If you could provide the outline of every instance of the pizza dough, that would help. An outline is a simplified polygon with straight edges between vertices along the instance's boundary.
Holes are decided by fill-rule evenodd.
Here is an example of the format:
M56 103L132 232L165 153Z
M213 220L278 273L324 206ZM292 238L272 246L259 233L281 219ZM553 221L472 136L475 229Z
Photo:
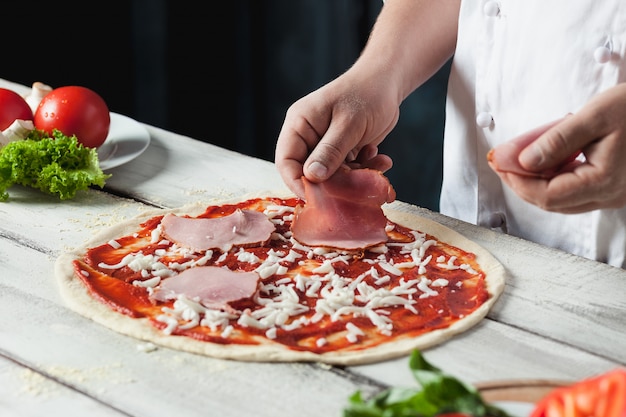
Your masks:
M414 349L423 349L439 344L477 324L485 317L504 289L505 271L502 265L485 249L451 229L415 214L410 205L396 202L384 206L385 213L389 220L405 227L431 235L436 239L475 255L475 260L485 275L485 286L488 293L487 299L475 310L445 327L431 330L419 335L409 337L402 335L388 337L384 342L359 348L359 342L354 343L350 350L317 353L305 350L293 349L259 336L252 337L259 344L214 343L174 334L167 334L155 326L145 317L132 317L114 310L110 306L95 298L77 275L73 262L82 259L89 249L99 246L136 232L140 224L156 216L162 216L168 213L187 214L193 217L203 212L207 206L237 203L248 199L261 198L274 195L265 195L248 196L235 200L208 202L171 210L154 210L102 231L91 240L72 251L61 255L56 261L55 272L62 297L70 308L88 318L117 332L162 346L212 357L245 361L313 361L344 365L369 363L407 355Z

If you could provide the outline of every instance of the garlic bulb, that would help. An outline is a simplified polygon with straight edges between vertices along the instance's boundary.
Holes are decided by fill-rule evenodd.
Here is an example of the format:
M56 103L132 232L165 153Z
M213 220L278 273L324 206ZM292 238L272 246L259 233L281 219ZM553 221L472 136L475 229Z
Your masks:
M52 87L49 86L41 82L33 82L31 92L24 96L26 101L29 105L34 115L40 102L45 95L52 91Z
M10 142L25 139L28 135L34 128L33 122L29 120L16 119L12 124L1 133L0 144L5 145Z

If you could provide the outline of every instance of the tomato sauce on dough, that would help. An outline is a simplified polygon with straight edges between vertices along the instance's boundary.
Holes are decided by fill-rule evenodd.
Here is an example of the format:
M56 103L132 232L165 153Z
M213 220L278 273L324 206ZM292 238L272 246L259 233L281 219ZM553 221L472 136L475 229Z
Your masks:
M415 337L438 329L446 328L479 308L489 297L485 281L485 274L477 263L475 255L439 241L434 237L388 221L388 242L382 247L351 252L307 247L295 244L290 237L291 209L303 203L300 199L258 198L232 204L209 206L198 218L224 217L238 209L279 212L272 217L276 227L275 236L267 244L233 246L227 253L217 249L196 253L177 251L175 245L163 238L155 239L162 216L156 216L139 225L134 233L117 238L112 242L88 249L83 259L74 261L75 274L86 285L92 296L116 311L133 318L146 318L160 331L168 330L172 336L184 336L211 343L252 345L267 343L276 343L290 349L319 353L365 349L398 339ZM177 315L179 325L172 327L162 319L163 315L176 309L175 300L158 301L151 297L152 287L140 285L155 280L154 265L158 263L175 275L178 265L205 258L203 265L219 266L235 271L257 271L261 276L256 296L230 302L228 310L233 317L212 326L201 321L194 325ZM267 275L263 266L274 254L282 254L272 267L277 271ZM286 296L297 297L294 311L285 307ZM243 252L259 261L241 260ZM128 262L129 256L143 264L138 266ZM274 304L281 306L274 311L265 312ZM283 317L272 322L269 317ZM252 322L240 319L245 315Z

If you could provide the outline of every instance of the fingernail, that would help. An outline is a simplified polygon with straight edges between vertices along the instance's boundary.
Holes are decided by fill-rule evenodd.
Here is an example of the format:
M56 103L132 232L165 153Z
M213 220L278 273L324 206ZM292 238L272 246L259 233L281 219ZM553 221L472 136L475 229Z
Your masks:
M314 177L318 179L325 179L327 174L328 170L326 166L319 162L316 161L311 163L308 167L308 172Z

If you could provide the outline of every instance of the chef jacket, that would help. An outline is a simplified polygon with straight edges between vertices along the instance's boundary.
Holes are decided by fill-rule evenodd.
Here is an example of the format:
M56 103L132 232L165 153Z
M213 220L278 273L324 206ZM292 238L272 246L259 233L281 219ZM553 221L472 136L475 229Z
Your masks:
M486 155L491 148L533 128L577 111L595 95L626 80L626 0L462 0L459 21L457 46L451 68L446 106L446 124L444 144L444 169L440 208L442 213L475 224L501 230L528 240L624 268L626 264L626 208L597 210L581 214L565 215L546 211L524 201L502 182L487 164Z

